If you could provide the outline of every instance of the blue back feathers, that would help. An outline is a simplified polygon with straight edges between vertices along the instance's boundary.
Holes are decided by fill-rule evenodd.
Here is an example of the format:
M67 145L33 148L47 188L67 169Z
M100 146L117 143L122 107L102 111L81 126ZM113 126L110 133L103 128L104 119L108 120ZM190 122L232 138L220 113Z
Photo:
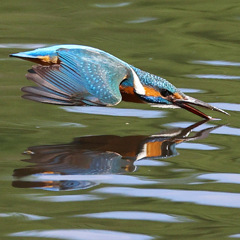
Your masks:
M21 89L28 94L23 97L33 100L44 102L54 103L52 100L55 91L55 104L84 105L115 105L121 101L121 96L119 86L122 80L127 76L131 76L131 71L127 64L113 56L100 50L96 51L95 49L87 47L68 49L63 48L57 49L55 54L57 55L61 63L48 66L43 66L39 65L34 67L32 73L27 74L27 78L32 80L41 86L37 88L27 87ZM64 100L59 101L58 95L65 93L66 97ZM52 49L50 50L49 55L53 56ZM50 94L41 94L45 90ZM46 53L45 49L40 53ZM36 56L36 49L33 56ZM31 96L33 92L35 96ZM24 56L27 54L21 54Z
M165 89L172 93L179 91L173 85L166 80L162 78L141 70L132 66L108 53L101 50L90 47L78 45L58 45L56 46L48 47L20 53L12 54L11 56L23 58L28 60L41 58L45 56L51 58L57 57L60 63L46 66L38 65L33 67L31 71L27 74L27 78L37 83L39 87L24 87L22 90L26 93L23 97L33 100L48 103L68 105L117 105L122 99L119 87L120 83L124 87L133 87L133 76L132 69L138 75L141 85L151 87L158 91ZM142 96L143 99L148 102L169 104L169 102L160 97Z

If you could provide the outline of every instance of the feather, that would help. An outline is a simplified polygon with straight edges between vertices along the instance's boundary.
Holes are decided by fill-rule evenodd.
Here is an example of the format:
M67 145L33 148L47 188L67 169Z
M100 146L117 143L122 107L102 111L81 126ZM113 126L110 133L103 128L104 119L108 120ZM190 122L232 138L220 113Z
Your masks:
M121 101L121 96L119 88L120 83L127 75L131 74L131 69L120 60L109 54L102 52L95 52L90 49L58 49L57 54L61 64L43 65L36 65L31 68L26 75L26 78L36 83L39 87L26 87L22 88L22 91L27 93L23 97L31 100L55 104L72 105L97 105L106 106L115 105Z

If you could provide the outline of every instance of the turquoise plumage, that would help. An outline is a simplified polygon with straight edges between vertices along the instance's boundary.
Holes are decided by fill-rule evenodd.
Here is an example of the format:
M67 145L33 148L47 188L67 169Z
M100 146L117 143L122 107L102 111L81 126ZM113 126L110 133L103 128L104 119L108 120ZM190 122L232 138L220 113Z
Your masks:
M28 60L41 64L33 66L31 70L27 73L26 77L34 82L39 86L33 87L23 87L21 91L25 92L24 98L40 102L64 105L91 105L112 106L118 104L122 99L126 101L144 102L161 105L174 105L185 109L207 119L211 118L195 108L189 105L190 104L202 106L209 109L218 111L227 114L226 112L201 101L188 96L183 93L168 81L160 77L141 70L125 62L110 54L98 49L86 46L78 45L58 45L50 47L42 48L30 51L12 54L10 56Z

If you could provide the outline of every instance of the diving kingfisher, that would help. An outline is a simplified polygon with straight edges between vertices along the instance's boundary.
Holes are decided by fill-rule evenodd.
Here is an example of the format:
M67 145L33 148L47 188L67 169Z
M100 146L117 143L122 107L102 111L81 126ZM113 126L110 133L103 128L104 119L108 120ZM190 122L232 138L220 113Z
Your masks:
M229 115L228 113L207 103L186 95L165 79L141 70L129 64L106 52L92 47L80 45L56 45L49 47L41 48L34 50L12 54L9 56L28 60L39 64L32 67L26 75L26 78L34 82L39 86L28 86L21 89L25 94L22 97L26 99L33 100L38 102L63 105L113 106L117 104L122 100L131 102L148 103L165 107L181 107L205 119L214 119L192 106L195 105L220 112Z

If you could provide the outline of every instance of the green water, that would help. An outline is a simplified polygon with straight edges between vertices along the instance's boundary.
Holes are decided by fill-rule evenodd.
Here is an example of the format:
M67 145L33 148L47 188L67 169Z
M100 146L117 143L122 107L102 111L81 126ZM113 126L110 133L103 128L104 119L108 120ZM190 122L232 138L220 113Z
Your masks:
M10 0L1 3L0 14L0 82L0 141L1 145L0 164L1 193L0 198L0 239L65 239L76 240L105 239L123 240L128 239L226 239L234 237L240 238L240 161L239 138L240 134L239 113L239 80L240 2L235 0L223 1L131 1L127 2L115 1L18 1ZM10 53L28 50L38 47L66 43L92 46L106 51L137 67L168 79L173 84L188 91L191 96L214 104L230 113L231 117L204 109L206 113L223 120L193 125L202 119L184 110L178 109L163 110L144 105L123 102L114 108L95 110L77 109L73 110L50 105L39 104L21 99L20 87L32 84L24 76L31 63L8 57ZM151 152L146 153L151 146Z

